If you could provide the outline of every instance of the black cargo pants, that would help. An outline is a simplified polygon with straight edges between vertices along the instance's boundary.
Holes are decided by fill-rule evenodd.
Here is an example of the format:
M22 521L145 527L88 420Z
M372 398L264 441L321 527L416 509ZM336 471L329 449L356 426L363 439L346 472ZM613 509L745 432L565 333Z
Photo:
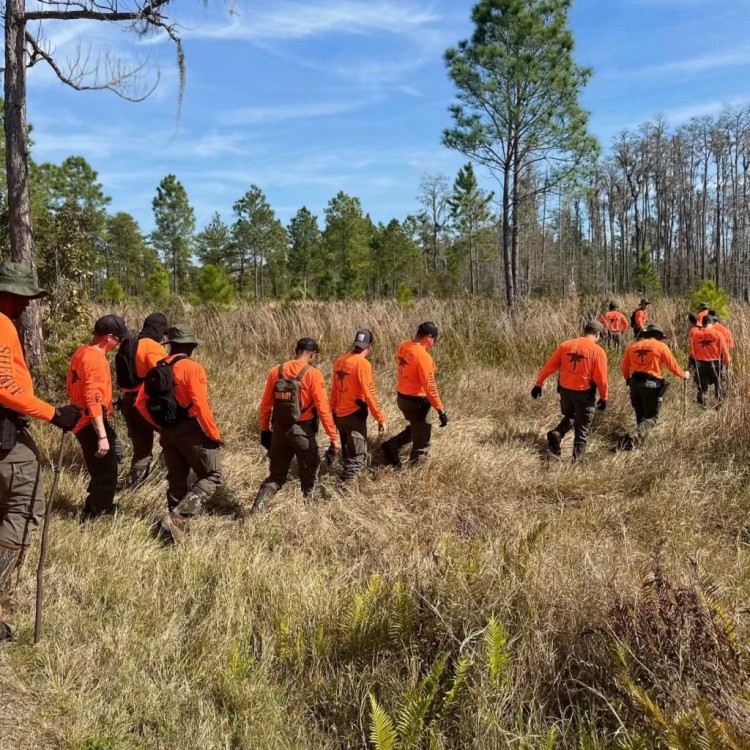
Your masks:
M664 390L663 381L659 380L641 379L634 377L630 379L630 399L636 415L637 435L639 439L643 439L649 431L657 425Z
M341 477L343 481L351 480L367 466L368 460L367 427L368 412L366 407L344 417L335 417L335 423L339 433L342 451L343 469Z
M573 456L574 460L579 459L585 451L591 426L595 415L595 390L577 391L559 388L561 411L564 416L558 426L553 429L563 438L571 429L574 429L574 441Z
M76 433L90 477L83 510L84 514L93 517L114 512L115 508L114 500L117 488L119 468L123 458L123 447L109 421L105 418L104 425L110 448L107 454L99 459L95 455L98 450L99 443L96 431L92 422Z
M411 442L410 463L415 464L427 459L429 453L432 429L432 408L427 398L397 394L397 404L404 417L409 423L407 427L399 433L383 443L381 447L386 451L391 451L395 454Z
M714 386L715 397L717 402L721 401L723 394L723 384L724 380L723 365L721 361L696 361L696 376L697 402L702 405L704 404L710 387Z
M141 483L146 479L150 471L153 449L155 430L145 419L135 405L138 391L123 394L121 402L121 411L127 427L128 436L131 442L133 451L130 470L131 479L134 484Z

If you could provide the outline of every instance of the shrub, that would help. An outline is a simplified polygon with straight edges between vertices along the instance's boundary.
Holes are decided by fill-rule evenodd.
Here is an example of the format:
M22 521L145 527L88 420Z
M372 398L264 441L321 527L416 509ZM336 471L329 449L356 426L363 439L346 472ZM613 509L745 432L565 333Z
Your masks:
M729 295L712 280L705 280L694 292L690 298L691 307L696 310L700 304L704 303L708 304L709 308L716 311L721 318L728 319L731 313Z

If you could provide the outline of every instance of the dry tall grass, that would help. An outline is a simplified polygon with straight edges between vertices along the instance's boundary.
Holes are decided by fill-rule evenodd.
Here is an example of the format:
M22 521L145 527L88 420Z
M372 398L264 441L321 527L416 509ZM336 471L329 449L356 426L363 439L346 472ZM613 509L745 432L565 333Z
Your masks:
M28 604L16 614L20 643L0 649L0 747L24 749L279 748L740 748L750 746L747 637L750 431L747 426L750 380L744 361L750 340L750 309L737 309L732 322L739 345L732 398L723 410L699 410L692 398L682 419L682 384L672 384L661 423L643 450L616 455L609 448L633 423L616 356L611 357L611 407L597 419L589 454L579 466L546 461L543 436L559 417L553 383L538 403L528 397L535 372L548 352L593 312L586 304L533 302L512 322L496 302L420 301L408 312L386 303L342 303L247 307L230 312L184 311L206 342L197 355L208 370L213 401L225 439L226 495L194 524L183 547L164 550L148 532L164 505L164 476L159 471L141 491L121 496L122 514L81 528L74 516L86 483L72 438L52 527L46 582L45 637L37 649L30 646L33 610ZM445 335L434 352L451 425L435 433L432 459L419 470L377 469L344 498L326 477L327 499L307 506L291 481L267 513L240 526L232 510L250 502L267 469L258 438L258 401L266 372L302 334L319 337L325 374L360 325L376 332L375 370L392 431L402 423L395 407L393 350L423 318L437 320ZM652 316L684 344L683 307L666 300L652 307ZM48 461L58 440L56 431L40 426L34 429ZM33 597L33 553L21 581L21 595ZM126 307L123 314L135 326L145 311Z

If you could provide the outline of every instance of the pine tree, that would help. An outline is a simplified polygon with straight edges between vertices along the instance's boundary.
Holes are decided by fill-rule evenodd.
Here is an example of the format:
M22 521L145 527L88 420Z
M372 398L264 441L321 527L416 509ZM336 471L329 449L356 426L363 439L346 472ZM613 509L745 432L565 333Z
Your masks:
M317 219L306 207L302 207L291 220L287 229L289 244L288 263L291 276L292 289L299 288L303 299L307 298L316 259L320 257L322 246L322 238Z
M159 260L155 250L147 245L136 221L129 213L119 212L113 216L107 217L101 246L105 261L105 278L115 278L122 286L128 295L140 295L144 293L146 280L157 268Z
M219 305L225 305L233 302L235 294L233 285L230 278L223 269L212 264L206 264L200 270L197 275L196 287L199 299L205 303L211 303Z
M160 254L170 276L170 283L172 291L178 294L185 290L193 247L195 223L194 212L190 204L184 187L175 176L170 174L161 181L152 204L155 220L155 228L151 236L151 241L154 247Z
M446 52L445 58L451 78L456 86L459 103L450 108L455 126L443 132L443 142L487 167L496 175L502 186L502 251L505 274L506 303L511 310L515 309L518 286L518 239L522 204L530 197L523 189L523 172L530 166L548 170L547 188L558 185L573 174L595 155L596 143L587 133L587 115L579 106L578 99L591 74L590 70L579 66L573 59L573 37L568 24L568 13L572 0L480 0L471 12L475 28L472 37Z
M218 212L213 214L209 223L195 238L196 255L204 265L210 264L222 268L227 268L230 262L231 246L231 234L229 226L223 220Z

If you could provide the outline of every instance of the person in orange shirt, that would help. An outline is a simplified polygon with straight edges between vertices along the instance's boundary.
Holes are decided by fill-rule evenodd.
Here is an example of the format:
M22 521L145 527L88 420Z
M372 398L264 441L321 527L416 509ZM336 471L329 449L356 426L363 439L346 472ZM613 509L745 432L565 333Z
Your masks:
M111 374L107 354L115 349L129 332L123 319L116 315L105 315L95 322L93 339L76 350L71 359L66 381L66 387L71 403L81 408L83 413L73 430L81 447L90 478L82 515L82 520L92 520L100 516L114 513L117 509L114 502L123 448L110 421L113 410Z
M48 422L65 431L71 430L80 417L80 409L71 405L56 408L35 396L31 376L25 362L23 351L14 322L19 319L31 300L44 298L48 293L37 286L31 269L20 264L5 262L0 265L0 602L11 594L12 573L20 566L31 540L31 535L44 513L44 489L39 461L39 452L29 430L31 417ZM4 609L0 604L0 642L13 639L15 629L4 620Z
M401 467L400 450L411 442L410 463L414 465L423 461L428 457L431 439L432 425L432 409L436 409L441 427L447 426L448 418L439 394L435 378L436 365L428 351L438 342L439 332L434 322L424 322L418 327L415 337L400 344L396 353L396 361L398 369L397 394L397 404L409 425L398 434L383 443L381 448L388 463L397 468Z
M215 421L208 395L207 375L202 365L191 358L194 351L201 343L192 327L185 323L178 323L168 329L166 342L169 346L169 355L150 370L139 390L135 405L143 418L160 431L160 442L167 471L167 512L160 524L164 538L179 543L183 540L190 520L223 484L220 450L222 444L220 431ZM196 481L189 486L189 476L192 469Z
M605 341L608 347L614 347L619 348L622 343L622 339L623 335L629 326L627 318L619 311L619 306L617 302L613 301L609 303L609 311L600 317L599 321L605 329L606 333Z
M367 417L370 412L378 423L380 434L384 433L386 428L386 420L378 401L372 367L368 359L372 355L373 341L373 333L369 330L361 330L356 333L352 351L339 357L334 364L330 401L330 406L341 441L343 464L344 464L341 480L345 482L351 480L367 465L368 457L367 434Z
M670 349L664 342L665 334L658 325L649 324L641 339L633 343L626 349L621 366L621 371L630 391L630 399L636 415L637 430L635 436L629 436L629 446L642 442L648 432L656 426L667 384L663 376L663 368L667 368L675 376L689 381L690 375L679 366Z
M125 338L119 347L115 360L115 368L118 384L123 394L119 402L119 406L127 427L128 434L133 450L130 469L130 487L134 490L141 486L146 480L150 472L154 438L154 427L143 418L136 406L136 401L140 387L147 373L160 361L166 357L167 353L161 343L168 329L168 322L166 316L160 313L152 313L145 318L142 329L138 335Z
M563 418L557 427L547 433L547 439L551 454L561 457L561 439L574 428L573 462L578 461L584 454L596 408L603 412L606 408L608 396L607 356L603 349L598 345L604 332L604 327L596 321L591 321L584 328L583 336L566 341L557 348L541 369L531 394L534 399L541 397L544 383L549 376L559 371L558 388ZM595 397L598 389L599 395L598 404Z
M296 342L295 358L272 368L268 374L260 406L261 445L268 450L270 462L269 475L260 486L251 512L258 512L264 509L286 482L292 459L297 458L302 493L305 498L310 498L314 492L320 460L317 441L318 421L323 427L330 440L329 455L338 451L338 436L329 404L324 377L314 365L320 352L318 345L312 338L305 337Z
M734 347L734 339L730 330L723 322L714 310L709 310L708 314L716 318L716 321L714 325L715 329L724 337L728 348L731 351Z
M638 339L646 329L648 321L647 307L652 303L645 299L641 299L639 306L633 313L632 316L633 330L635 339Z
M709 305L704 302L699 305L699 309L697 315L697 323L699 327L702 327L704 318L710 314L716 314L709 310Z
M716 403L720 402L723 396L723 386L726 369L732 364L728 346L725 337L715 328L716 318L707 314L703 319L703 325L691 337L691 344L696 367L697 400L699 404L704 405L710 385L714 386Z

